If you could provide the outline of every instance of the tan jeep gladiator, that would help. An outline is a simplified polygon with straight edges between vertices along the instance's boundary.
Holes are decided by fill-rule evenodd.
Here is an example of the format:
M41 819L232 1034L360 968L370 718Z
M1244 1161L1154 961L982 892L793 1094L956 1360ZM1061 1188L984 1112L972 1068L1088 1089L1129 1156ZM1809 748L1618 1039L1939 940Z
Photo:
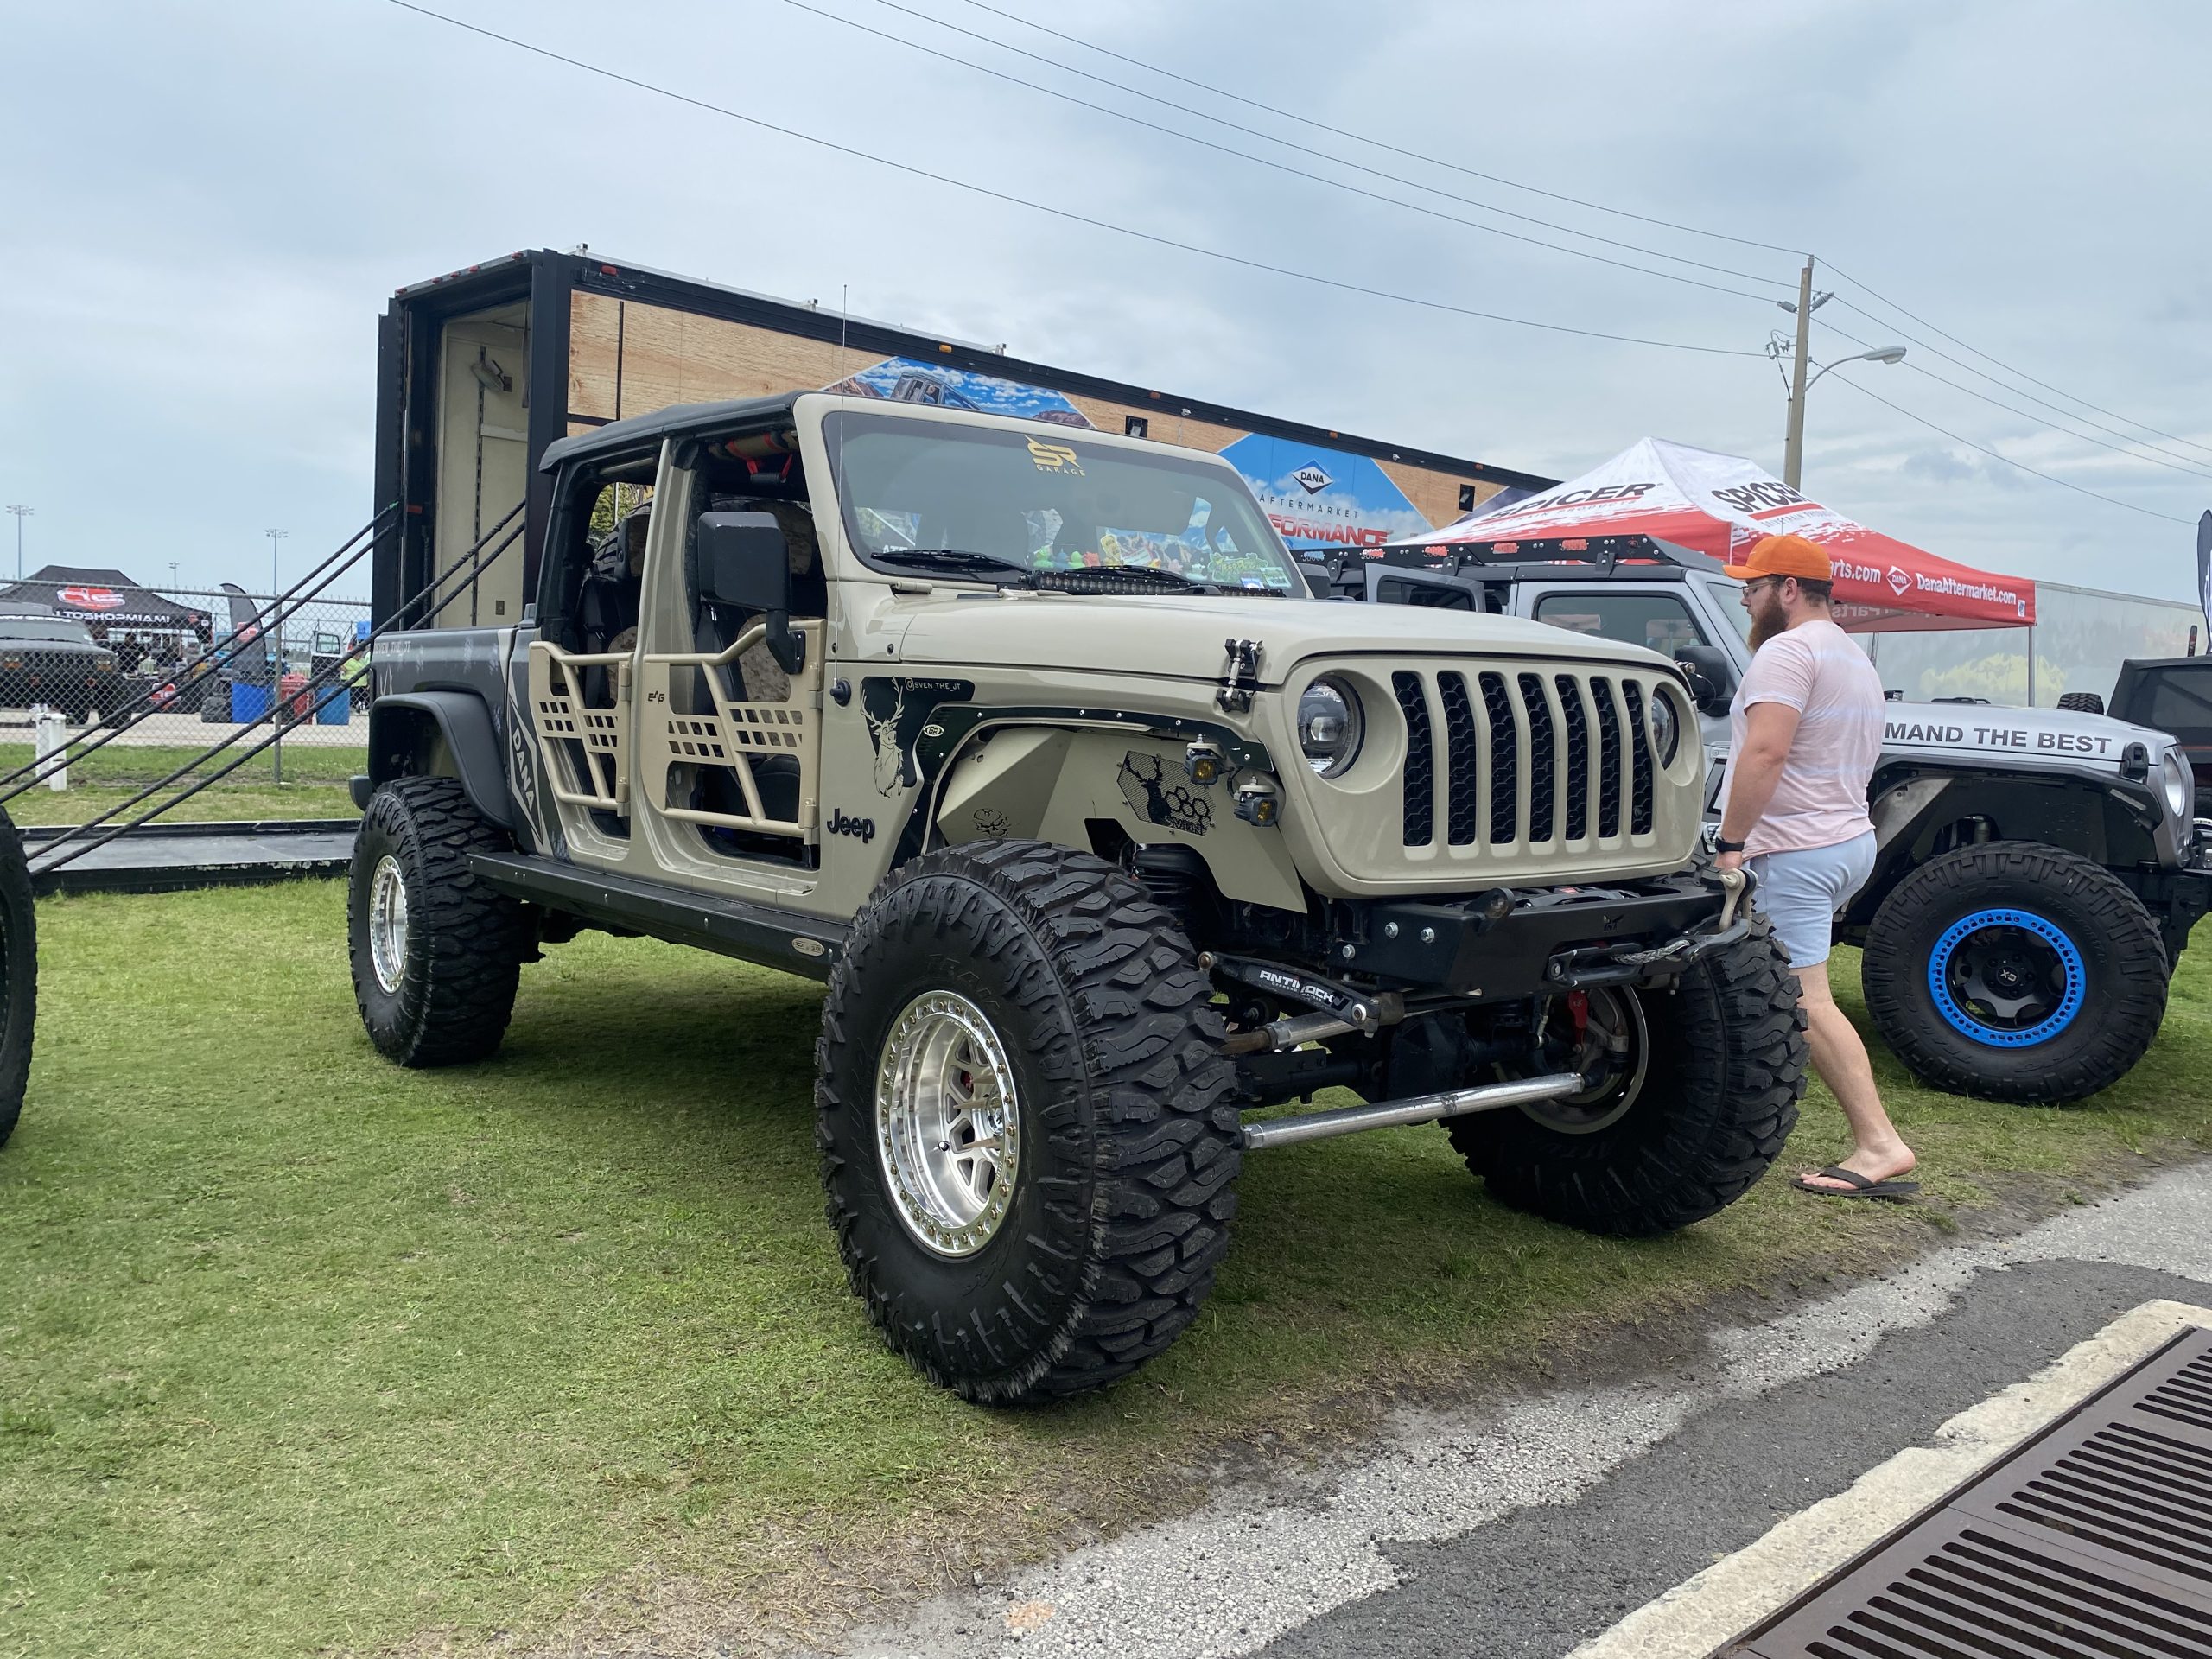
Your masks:
M1705 772L1694 702L1679 668L1653 652L1522 621L1316 601L1238 474L1195 451L971 412L805 394L666 410L555 444L543 459L555 506L520 626L393 632L374 646L371 756L349 901L353 983L374 1044L406 1065L481 1060L499 1046L525 961L593 926L696 945L825 981L816 1104L827 1209L853 1284L888 1342L934 1380L979 1402L1037 1401L1114 1381L1165 1348L1195 1316L1226 1249L1246 1155L1358 1129L1438 1122L1497 1198L1567 1224L1630 1236L1677 1230L1727 1205L1769 1167L1793 1123L1806 1058L1794 982L1738 887L1691 873ZM1365 1103L1310 1108L1331 1089Z

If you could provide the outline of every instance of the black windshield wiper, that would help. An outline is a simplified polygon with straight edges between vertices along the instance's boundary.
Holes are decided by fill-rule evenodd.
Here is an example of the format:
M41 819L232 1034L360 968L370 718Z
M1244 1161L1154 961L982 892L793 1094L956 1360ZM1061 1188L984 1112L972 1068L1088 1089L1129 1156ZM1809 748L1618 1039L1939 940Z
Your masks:
M919 569L988 574L1004 571L1028 584L1036 574L1029 567L995 556L968 550L948 548L915 549L880 550L872 556L880 563L899 564Z

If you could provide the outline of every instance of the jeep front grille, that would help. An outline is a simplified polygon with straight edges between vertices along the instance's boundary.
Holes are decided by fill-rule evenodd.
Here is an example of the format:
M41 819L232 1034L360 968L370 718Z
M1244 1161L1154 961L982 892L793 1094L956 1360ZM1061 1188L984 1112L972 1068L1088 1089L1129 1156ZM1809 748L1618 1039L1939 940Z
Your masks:
M1409 744L1404 774L1402 838L1405 846L1426 846L1433 843L1434 816L1434 776L1429 710L1420 675L1402 671L1393 675L1393 689L1408 726Z
M1411 848L1433 844L1441 778L1446 837L1451 847L1576 842L1654 832L1657 762L1648 739L1647 686L1625 677L1440 670L1394 672L1391 683L1407 726L1408 748L1402 783L1403 844Z

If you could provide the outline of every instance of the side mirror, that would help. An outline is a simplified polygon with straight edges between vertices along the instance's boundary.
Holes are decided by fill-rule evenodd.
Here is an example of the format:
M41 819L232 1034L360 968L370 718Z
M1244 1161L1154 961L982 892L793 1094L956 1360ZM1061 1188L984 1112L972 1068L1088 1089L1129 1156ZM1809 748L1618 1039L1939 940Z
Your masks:
M715 603L762 613L770 652L788 674L798 674L804 663L804 639L790 628L791 581L785 534L773 515L762 512L713 512L700 515L697 524L697 562L702 587Z
M1685 671L1693 697L1702 713L1716 716L1726 712L1737 686L1735 672L1725 652L1717 646L1686 645L1676 648L1674 658Z

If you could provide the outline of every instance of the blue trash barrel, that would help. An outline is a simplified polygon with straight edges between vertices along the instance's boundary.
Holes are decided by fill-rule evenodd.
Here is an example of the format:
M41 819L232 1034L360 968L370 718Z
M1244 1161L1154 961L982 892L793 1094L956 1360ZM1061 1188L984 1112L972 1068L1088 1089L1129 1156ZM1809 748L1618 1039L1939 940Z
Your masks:
M231 683L231 718L234 722L245 723L258 720L268 712L270 705L270 690L268 685L241 681Z

